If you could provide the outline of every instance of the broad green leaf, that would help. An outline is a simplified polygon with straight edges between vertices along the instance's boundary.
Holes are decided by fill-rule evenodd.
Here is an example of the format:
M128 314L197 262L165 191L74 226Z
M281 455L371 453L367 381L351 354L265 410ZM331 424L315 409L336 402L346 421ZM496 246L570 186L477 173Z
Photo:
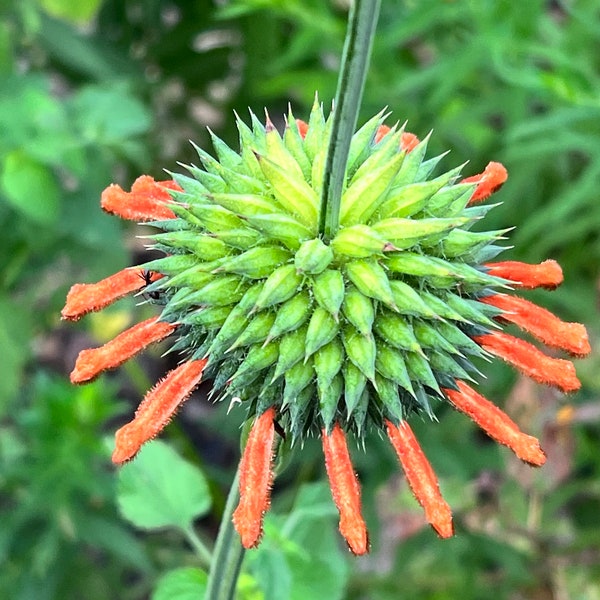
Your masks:
M204 597L206 590L208 578L206 573L198 568L190 567L185 567L169 571L161 577L151 597L152 600L200 600Z
M151 529L171 526L184 529L190 525L194 519L206 513L210 507L211 501L206 480L202 472L196 467L183 459L164 442L154 441L143 448L136 459L122 468L119 474L118 501L119 507L123 515L136 526L145 529Z

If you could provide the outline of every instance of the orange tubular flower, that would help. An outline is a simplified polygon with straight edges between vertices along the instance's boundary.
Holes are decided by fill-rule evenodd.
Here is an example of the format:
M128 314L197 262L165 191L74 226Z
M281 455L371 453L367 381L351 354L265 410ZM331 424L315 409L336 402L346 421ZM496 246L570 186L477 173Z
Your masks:
M387 420L386 425L389 438L405 473L409 484L416 498L423 508L427 519L432 526L442 538L447 538L453 535L452 517L450 508L441 495L437 479L417 440L407 422L403 420L398 426Z
M515 285L519 287L531 289L541 287L549 289L554 289L562 283L563 279L563 274L560 266L555 260L547 260L539 264L530 264L514 261L509 261L490 263L485 265L491 275L511 281Z
M184 363L172 371L151 390L147 394L138 408L134 419L116 432L116 445L111 459L116 463L122 463L134 457L144 443L156 436L168 423L179 407L187 398L200 382L207 360L192 360Z
M546 457L539 444L537 439L521 432L513 421L501 410L460 380L455 381L459 390L447 389L442 389L450 401L458 410L467 415L489 435L494 440L508 447L522 460L534 466L540 466L544 464Z
M149 345L165 338L176 329L175 325L158 321L157 317L153 317L136 325L125 331L103 346L93 349L84 350L79 354L74 369L71 374L71 382L76 383L84 383L92 380L102 371L114 368L119 366Z
M578 323L567 323L562 321L550 312L522 298L505 294L496 294L491 296L482 298L481 302L501 309L503 313L500 318L513 323L528 332L547 345L565 350L575 356L585 356L591 350L586 331L584 326Z
M167 204L173 201L168 190L175 190L180 191L181 189L174 181L155 182L153 178L148 176L141 176L134 182L131 192L127 193L119 186L115 184L111 185L103 192L101 200L101 207L107 212L128 220L139 221L167 220L176 217Z
M474 204L488 198L491 194L500 189L507 179L508 174L505 168L501 163L495 162L490 162L486 167L483 173L463 179L460 183L476 183L478 184L470 200L469 204Z
M540 383L555 386L566 392L573 392L579 389L581 385L577 377L573 364L568 360L552 358L544 354L533 345L520 339L501 332L494 332L472 338L486 350L504 360L517 368L525 374Z
M240 498L238 506L233 515L233 523L241 538L243 546L248 549L257 546L262 535L262 527L263 517L270 505L270 493L273 477L274 439L274 428L275 408L269 408L255 422L250 432L240 464L240 478L239 482Z
M361 514L360 487L357 477L353 469L344 433L337 422L329 435L324 429L321 434L326 468L334 501L340 514L340 532L346 540L351 551L356 555L361 555L368 552L369 544L366 526Z
M129 461L145 442L157 435L204 377L212 380L217 400L243 404L251 430L240 462L240 501L232 519L246 549L255 547L261 539L264 514L269 508L277 430L297 449L308 436L321 438L332 495L340 515L339 529L353 554L362 555L369 550L368 533L361 512L361 491L346 442L349 435L363 444L367 430L385 431L428 521L442 538L453 535L452 517L437 480L407 421L414 414L434 418L432 406L447 401L526 462L539 467L546 459L537 439L522 432L506 414L464 382L479 373L474 363L484 352L501 358L535 380L571 392L580 388L572 361L548 356L530 343L500 331L504 323L513 323L542 343L581 357L591 351L584 326L565 322L527 300L506 293L507 283L516 288L556 288L564 279L559 265L551 260L532 265L514 261L486 262L498 253L499 232L470 229L489 209L477 205L507 181L506 168L492 161L481 174L463 178L455 168L436 176L431 173L444 155L426 159L429 136L421 141L414 134L390 129L379 115L366 122L351 140L351 163L342 192L338 228L327 242L319 235L322 184L330 124L317 100L307 123L288 113L282 136L268 119L264 127L253 114L250 126L238 119L241 147L239 153L212 134L218 159L197 147L201 165L162 183L142 175L128 192L113 184L102 195L102 209L123 218L148 223L159 230L152 238L163 256L144 265L126 269L97 283L73 285L61 317L74 321L140 289L147 301L160 303L161 315L132 327L102 347L81 351L70 379L81 384L120 364L153 343L172 335L171 349L181 353L183 362L147 393L132 421L117 431L114 463Z
M126 295L139 290L145 286L143 271L138 268L127 268L94 284L76 284L71 287L67 296L66 304L61 313L63 319L75 321L89 312L101 310Z

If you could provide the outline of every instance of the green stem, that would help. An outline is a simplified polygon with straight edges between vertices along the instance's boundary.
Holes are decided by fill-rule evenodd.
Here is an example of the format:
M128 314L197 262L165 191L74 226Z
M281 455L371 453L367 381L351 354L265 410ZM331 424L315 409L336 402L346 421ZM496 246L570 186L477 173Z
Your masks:
M184 531L189 543L194 549L199 558L206 567L209 567L211 565L212 559L211 553L202 541L197 535L195 531L192 526L188 526Z
M229 492L225 508L222 517L220 528L212 558L205 600L232 600L235 594L235 590L244 554L244 550L239 537L233 526L232 516L239 499L239 470L238 470Z
M319 232L326 243L336 235L339 224L340 206L351 139L355 129L366 79L367 69L379 14L381 0L354 0L350 13L343 54L341 69L339 74L335 100L331 135L327 152L319 221Z

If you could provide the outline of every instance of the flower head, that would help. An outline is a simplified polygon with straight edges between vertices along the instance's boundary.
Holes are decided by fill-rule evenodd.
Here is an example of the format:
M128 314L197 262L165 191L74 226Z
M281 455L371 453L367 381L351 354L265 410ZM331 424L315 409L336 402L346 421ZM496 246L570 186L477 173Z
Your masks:
M460 167L436 176L430 175L443 157L425 158L428 140L383 124L380 115L370 120L353 136L340 211L340 225L332 240L320 239L318 225L329 123L316 103L307 124L289 114L283 136L268 119L264 127L252 114L252 128L238 119L241 149L237 153L213 135L217 159L197 147L202 167L188 166L188 175L173 175L173 181L157 182L146 176L136 180L130 193L112 185L102 195L102 207L114 215L155 225L154 246L166 256L92 284L75 285L70 292L62 316L73 321L92 310L99 310L125 294L142 290L163 305L161 315L131 328L101 348L81 352L71 379L77 383L88 381L106 369L115 367L151 343L171 335L184 361L145 397L133 421L119 430L113 460L119 463L132 458L144 442L158 434L203 376L212 379L213 393L218 400L240 399L252 427L241 461L240 502L233 521L247 548L260 542L263 513L268 509L278 426L295 443L312 434L321 438L333 497L340 513L340 529L355 555L368 551L368 537L360 506L360 489L347 446L347 435L361 439L370 428L385 432L431 525L444 538L453 534L451 513L440 492L436 477L407 422L411 414L434 416L436 403L444 400L473 419L488 434L530 464L540 466L546 459L536 439L521 432L513 421L466 383L477 372L471 360L483 355L497 355L537 381L573 392L580 385L570 361L547 356L533 344L504 333L500 325L510 321L545 344L581 357L590 351L584 327L563 322L547 311L511 293L512 288L556 287L562 280L561 268L552 260L538 265L491 261L503 249L496 244L506 231L475 232L470 229L489 209L479 204L502 185L508 176L502 164L491 162L483 173L461 180Z

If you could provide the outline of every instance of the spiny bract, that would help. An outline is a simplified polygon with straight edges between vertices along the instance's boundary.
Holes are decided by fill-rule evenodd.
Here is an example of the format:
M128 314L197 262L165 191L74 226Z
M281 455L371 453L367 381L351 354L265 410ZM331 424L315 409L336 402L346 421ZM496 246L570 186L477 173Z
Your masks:
M213 390L221 401L239 397L248 407L249 417L275 405L279 421L295 441L337 423L361 437L370 424L382 429L386 419L396 423L414 411L434 416L433 402L444 399L440 388L456 389L455 379L466 380L476 371L469 359L484 352L472 338L496 327L490 318L502 312L477 300L507 283L480 266L502 250L493 244L504 232L473 233L469 228L490 209L468 206L476 184L458 182L460 166L434 178L430 176L443 155L425 160L427 139L403 150L403 130L394 127L382 136L383 113L369 120L352 138L341 205L339 229L330 241L322 240L317 229L331 116L326 121L319 103L314 104L308 127L289 113L283 137L268 120L265 128L253 114L251 129L238 118L241 151L237 153L212 134L217 160L197 147L202 167L187 166L190 176L171 174L182 191L172 190L174 219L150 223L164 231L153 236L154 246L168 255L143 266L166 276L148 285L146 292L159 292L165 304L160 320L177 325L178 341L172 346L192 359L208 358L205 375L214 379Z

